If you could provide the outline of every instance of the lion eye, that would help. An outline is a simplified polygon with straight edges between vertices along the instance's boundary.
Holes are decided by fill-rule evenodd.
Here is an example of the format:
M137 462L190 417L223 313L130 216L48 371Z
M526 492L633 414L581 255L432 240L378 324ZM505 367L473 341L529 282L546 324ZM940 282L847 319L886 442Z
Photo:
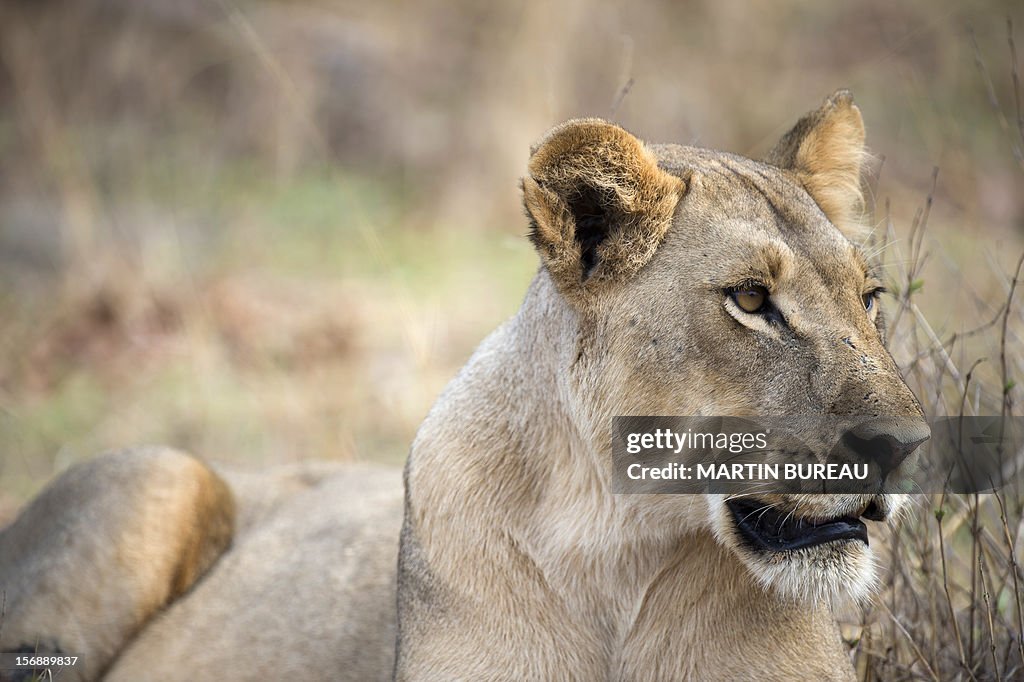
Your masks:
M762 311L768 299L768 293L767 289L761 286L750 286L732 291L731 296L733 300L740 309L748 313L757 313Z
M862 295L862 301L866 311L871 312L876 306L878 297L886 290L883 288L877 288Z

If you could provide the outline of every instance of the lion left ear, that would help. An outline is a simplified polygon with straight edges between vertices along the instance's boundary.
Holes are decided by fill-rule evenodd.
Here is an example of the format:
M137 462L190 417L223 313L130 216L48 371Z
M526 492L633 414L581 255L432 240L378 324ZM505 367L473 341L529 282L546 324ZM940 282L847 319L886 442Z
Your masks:
M861 114L849 90L839 90L829 97L820 108L807 114L787 133L765 157L765 161L784 169L792 171L832 223L852 241L861 241L865 235L866 228L861 221L864 204L864 198L861 186L861 173L868 155L864 147L865 131Z
M643 142L619 126L597 119L576 119L555 127L532 150L528 172L522 183L524 205L531 224L531 238L547 270L564 294L578 300L606 284L624 281L641 269L651 259L671 224L677 203L686 191L686 182L660 168L656 156Z

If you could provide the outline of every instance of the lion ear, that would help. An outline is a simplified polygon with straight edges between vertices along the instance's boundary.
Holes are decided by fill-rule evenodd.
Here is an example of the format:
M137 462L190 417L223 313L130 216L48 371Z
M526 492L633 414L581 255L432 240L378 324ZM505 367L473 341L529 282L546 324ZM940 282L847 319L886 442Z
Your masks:
M820 108L805 115L776 145L765 158L767 162L795 173L802 184L832 223L851 240L858 241L864 237L866 228L861 221L864 204L861 182L861 172L868 156L864 146L865 134L862 116L849 91L840 89L824 101Z
M554 128L533 148L526 176L522 183L525 210L531 223L531 238L550 274L564 293L591 290L602 283L629 277L649 261L671 224L676 204L687 188L685 182L659 168L655 156L642 142L622 128L598 119L571 120Z

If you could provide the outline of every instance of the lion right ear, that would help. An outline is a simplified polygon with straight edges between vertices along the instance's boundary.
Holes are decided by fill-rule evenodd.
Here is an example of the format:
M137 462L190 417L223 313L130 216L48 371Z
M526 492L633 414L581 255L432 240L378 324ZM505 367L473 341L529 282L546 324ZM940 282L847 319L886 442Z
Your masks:
M567 122L551 130L533 149L528 169L530 174L522 180L524 207L531 222L531 238L550 274L564 293L574 294L593 289L602 283L627 278L649 261L671 224L676 204L687 188L683 180L660 169L652 152L638 139L620 127L598 119L579 119Z

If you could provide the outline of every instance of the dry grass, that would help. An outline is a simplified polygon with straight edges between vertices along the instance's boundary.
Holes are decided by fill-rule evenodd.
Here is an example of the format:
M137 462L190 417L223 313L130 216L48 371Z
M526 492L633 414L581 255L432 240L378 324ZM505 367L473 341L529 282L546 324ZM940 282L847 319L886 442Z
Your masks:
M852 87L865 113L871 148L886 155L872 188L876 203L878 251L889 266L893 351L930 415L1020 413L1024 292L1013 293L1017 260L1024 246L1024 162L1018 61L1006 41L1006 15L1024 24L1016 3L993 0L807 6L793 1L754 6L739 0L627 5L588 0L555 9L548 3L398 3L154 0L0 3L0 520L70 462L128 443L162 441L214 458L260 463L305 457L375 459L399 463L432 400L487 332L515 309L535 266L515 190L530 145L551 124L574 115L610 116L646 137L762 154L795 118L837 87ZM917 511L891 534L884 592L870 608L843 618L862 679L1021 679L1021 491L998 497L920 497Z
M861 680L1014 680L1024 678L1024 576L1020 567L1024 501L1024 482L1016 480L997 493L968 495L938 494L916 496L916 509L885 537L885 589L869 607L847 617L843 631L854 644L855 659ZM881 249L893 263L895 300L893 350L929 415L984 415L1021 416L1016 379L1024 370L1023 336L1024 310L1019 289L1024 266L1024 254L1006 270L993 272L996 291L975 289L975 278L966 294L978 303L975 326L944 334L934 330L916 302L926 281L921 270L930 253L925 246L930 210L934 202L934 188L915 216L906 242L898 242L890 216L885 215ZM1011 126L995 94L985 61L975 43L976 64L987 87L992 113L1006 137L1007 146L1024 175L1021 152L1024 141L1024 123L1019 114L1020 91L1012 23L1008 22L1007 33L1015 124Z

